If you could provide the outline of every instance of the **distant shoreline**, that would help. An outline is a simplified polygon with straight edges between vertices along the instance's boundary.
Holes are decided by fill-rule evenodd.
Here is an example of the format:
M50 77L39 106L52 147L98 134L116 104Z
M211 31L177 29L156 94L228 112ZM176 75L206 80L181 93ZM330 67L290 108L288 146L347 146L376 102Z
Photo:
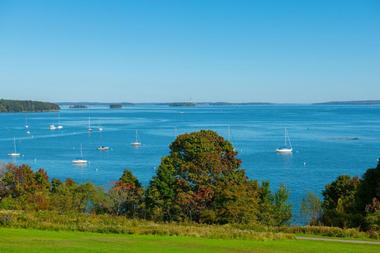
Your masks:
M175 107L186 107L205 106L209 105L210 106L234 106L239 105L243 106L248 105L259 105L257 106L266 105L380 105L380 100L360 100L356 101L333 101L329 102L307 103L283 103L261 102L140 102L136 103L126 102L118 102L120 103L112 102L108 102L110 103L104 102L57 102L58 105L65 106L81 105L88 106L109 106L113 104L117 104L122 105L122 107L128 106L141 105L161 105Z

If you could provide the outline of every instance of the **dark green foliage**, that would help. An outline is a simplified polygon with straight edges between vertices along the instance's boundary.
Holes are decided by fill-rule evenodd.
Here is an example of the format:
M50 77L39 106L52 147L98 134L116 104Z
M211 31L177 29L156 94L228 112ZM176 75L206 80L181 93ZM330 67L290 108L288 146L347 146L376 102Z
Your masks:
M380 219L379 210L380 212L380 162L376 168L370 169L367 170L362 179L354 178L347 176L340 176L333 182L325 187L325 191L323 193L324 199L322 207L323 207L323 215L321 221L326 225L330 225L342 227L359 227L363 229L379 229Z
M0 99L0 112L39 112L52 111L56 111L60 110L60 108L57 104L45 102L33 101L10 100L8 100Z
M368 169L365 173L362 180L358 190L358 207L360 211L366 211L366 209L370 207L367 205L371 205L374 200L375 199L380 200L380 162L379 162L376 168ZM376 211L378 210L374 210L372 211Z
M121 104L111 104L109 105L110 109L119 109L123 107L123 105Z
M356 216L354 212L356 192L360 182L359 178L355 177L343 176L339 176L336 180L329 184L325 186L325 190L323 192L324 202L323 200L322 206L324 211L323 213L322 220L323 224L332 226L347 227L355 226L358 221L355 220Z
M291 207L287 202L289 194L285 186L281 185L279 189L274 195L271 191L269 182L264 181L259 189L259 210L258 215L259 221L263 224L273 226L280 226L288 224L288 223L291 218Z
M306 219L310 225L320 225L320 221L322 214L322 204L320 198L313 193L309 192L302 201L301 206L301 213Z

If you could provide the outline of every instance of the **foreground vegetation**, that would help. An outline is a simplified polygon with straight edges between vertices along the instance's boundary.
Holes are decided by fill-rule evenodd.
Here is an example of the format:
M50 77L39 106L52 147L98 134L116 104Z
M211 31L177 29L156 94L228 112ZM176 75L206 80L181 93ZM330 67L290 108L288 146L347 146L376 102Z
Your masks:
M45 102L34 101L12 100L8 100L0 99L0 112L39 112L56 111L60 110L60 108L57 104Z
M306 252L317 253L321 252L372 253L379 252L380 246L376 245L364 245L346 244L334 242L307 241L289 240L262 241L252 240L225 240L171 236L133 235L98 234L94 233L64 232L59 232L17 229L8 229L0 228L0 251L5 253L12 252L46 253L51 252L58 253L62 252L67 253L73 252L77 253L92 252L143 252L147 253L174 252L182 252L186 253L195 252L238 252L289 253Z

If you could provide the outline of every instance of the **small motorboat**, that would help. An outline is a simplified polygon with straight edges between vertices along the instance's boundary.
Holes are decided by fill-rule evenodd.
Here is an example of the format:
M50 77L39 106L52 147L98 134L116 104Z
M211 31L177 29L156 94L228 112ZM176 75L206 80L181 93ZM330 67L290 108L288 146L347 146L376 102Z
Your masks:
M55 130L58 128L53 124L52 123L49 127L49 130Z
M107 146L102 146L104 145L100 146L97 148L97 150L102 151L107 151L111 148Z

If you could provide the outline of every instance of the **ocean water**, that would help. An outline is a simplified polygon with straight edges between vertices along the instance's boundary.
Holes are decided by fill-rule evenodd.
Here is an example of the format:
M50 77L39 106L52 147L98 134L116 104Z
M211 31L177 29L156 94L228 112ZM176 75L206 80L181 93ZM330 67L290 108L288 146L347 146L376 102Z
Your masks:
M107 188L118 179L125 168L130 168L143 184L148 184L160 162L161 157L169 153L168 146L178 134L205 129L211 129L231 140L239 154L244 169L249 177L260 181L269 180L274 191L282 184L286 185L290 191L290 201L293 205L294 223L302 223L299 211L300 202L308 191L320 194L324 186L338 176L344 174L361 176L367 168L375 166L380 155L380 106L289 105L241 105L182 107L171 107L163 105L138 105L115 110L111 110L104 107L95 107L84 110L76 110L65 108L59 113L0 113L0 161L30 164L34 169L45 168L50 176L62 179L69 177L81 182L90 181ZM280 155L275 153L275 149L283 145L284 140L284 128L287 128L294 150L293 155ZM84 157L90 162L87 166L74 166L71 161L80 155L80 145L82 145ZM7 154L13 151L13 140L15 136L17 151L23 155L18 158L10 158ZM135 130L138 130L139 139L142 143L141 148L134 148L130 144L135 138ZM57 124L58 119L64 127L62 130L50 131L49 124ZM109 152L101 152L96 149L100 144L112 147ZM91 134L87 130L89 116L94 130ZM29 125L30 134L26 133L25 124ZM98 132L97 127L102 127L104 131Z

